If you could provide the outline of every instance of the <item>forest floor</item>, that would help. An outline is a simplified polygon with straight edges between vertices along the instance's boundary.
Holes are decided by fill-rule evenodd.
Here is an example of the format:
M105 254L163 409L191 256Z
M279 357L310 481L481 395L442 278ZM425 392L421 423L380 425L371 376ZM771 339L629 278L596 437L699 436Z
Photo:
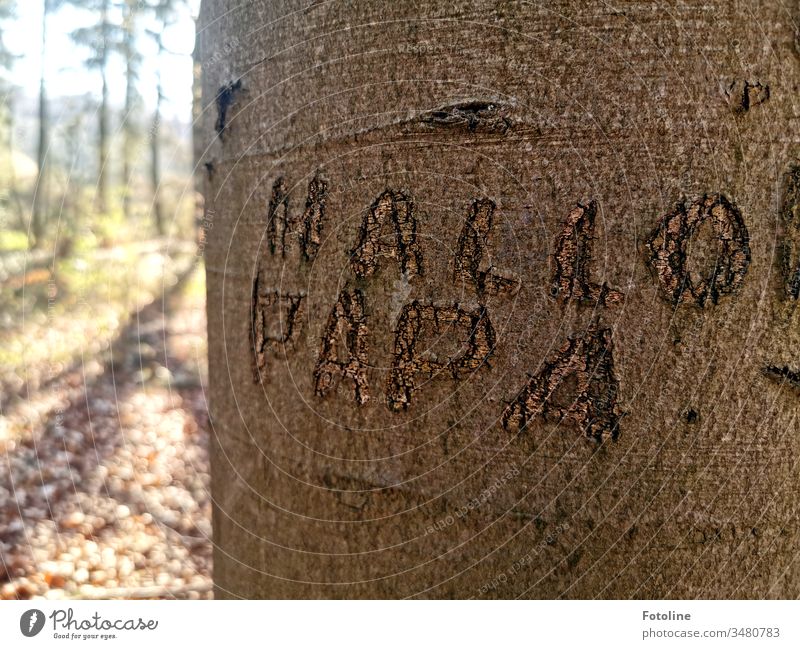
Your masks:
M0 598L211 598L211 539L208 449L209 430L205 390L206 359L204 270L193 253L155 250L91 256L30 292L24 312L8 315L13 296L0 294L0 516Z

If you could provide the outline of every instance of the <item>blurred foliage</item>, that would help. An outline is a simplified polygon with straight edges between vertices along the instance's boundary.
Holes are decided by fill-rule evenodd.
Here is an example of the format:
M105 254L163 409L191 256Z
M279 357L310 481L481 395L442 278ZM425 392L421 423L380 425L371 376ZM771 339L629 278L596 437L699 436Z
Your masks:
M193 184L189 120L164 120L155 106L151 117L142 118L143 106L137 88L142 45L155 37L150 28L162 29L177 17L176 10L186 5L184 0L37 0L46 11L43 26L50 20L55 28L59 12L67 4L81 10L86 24L72 31L72 37L86 52L85 66L92 68L104 67L111 56L121 57L128 77L125 107L104 102L104 94L81 89L83 94L66 97L49 97L44 80L40 97L29 97L6 81L16 56L7 50L3 35L14 23L16 2L0 0L0 99L0 149L0 366L0 389L7 396L23 385L34 388L54 367L102 351L130 315L174 279L177 267L195 260L198 203ZM101 146L108 147L105 163L109 199L98 206L97 197ZM31 228L35 204L44 226L34 249ZM41 102L58 105L58 119L50 123L50 111L41 109ZM156 196L165 226L161 233L154 214ZM154 176L152 168L154 156L169 162ZM42 140L46 145L46 164L37 163ZM38 142L17 137L19 132L38 133ZM104 134L98 116L104 112L110 130ZM144 127L149 120L159 124L157 133ZM130 117L135 104L138 120ZM41 46L46 57L46 37Z
M162 113L164 94L159 68L157 104L147 106L139 91L143 45L165 66L172 56L161 37L172 21L189 19L176 11L186 0L30 0L43 8L40 49L47 60L48 33L70 32L88 70L87 87L70 96L51 96L43 64L36 97L7 81L15 59L3 38L15 19L15 1L0 0L0 451L5 459L0 475L0 599L46 597L168 597L178 588L189 597L211 596L210 509L205 401L201 381L205 376L204 278L197 246L198 201L192 176L191 117L166 119ZM125 77L124 105L115 105L108 90L109 61L121 62ZM69 27L58 23L60 10L73 12Z
M27 249L28 241L26 233L20 230L0 230L0 252L15 251L23 251Z
M58 119L50 124L51 117L37 105L42 98L26 96L21 89L12 87L6 78L16 56L7 50L2 35L13 26L16 1L0 0L0 232L0 252L18 249L23 235L40 250L52 249L68 252L83 245L76 239L87 236L99 247L163 236L195 240L197 199L192 189L192 153L189 120L164 119L156 105L149 117L138 90L142 48L182 15L179 10L186 7L186 0L39 0L47 9L50 22L56 23L60 9L68 4L82 11L86 24L71 31L74 40L86 53L86 68L104 68L112 56L126 63L126 106L114 106L105 102L98 78L96 91L67 97L45 97L46 104L58 104ZM19 132L38 133L39 143L44 138L47 154L40 174L36 141L19 141ZM31 232L34 205L41 214L42 232L37 242ZM107 200L97 202L97 193L107 186ZM101 158L104 171L103 188L99 188Z

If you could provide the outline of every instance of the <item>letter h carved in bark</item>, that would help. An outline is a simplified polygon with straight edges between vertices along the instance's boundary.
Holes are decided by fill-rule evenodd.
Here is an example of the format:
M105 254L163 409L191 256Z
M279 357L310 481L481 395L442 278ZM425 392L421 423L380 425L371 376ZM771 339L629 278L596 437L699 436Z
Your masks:
M289 199L285 179L281 177L274 182L268 207L267 224L267 240L270 253L274 255L276 250L285 256L286 246L286 233L290 229L289 210Z
M327 182L316 175L309 183L305 207L300 223L296 241L305 260L313 261L321 245L326 206ZM284 258L291 244L291 237L297 225L297 219L291 217L289 209L289 193L284 178L280 177L274 182L268 206L267 221L267 241L270 253L274 256L277 252Z

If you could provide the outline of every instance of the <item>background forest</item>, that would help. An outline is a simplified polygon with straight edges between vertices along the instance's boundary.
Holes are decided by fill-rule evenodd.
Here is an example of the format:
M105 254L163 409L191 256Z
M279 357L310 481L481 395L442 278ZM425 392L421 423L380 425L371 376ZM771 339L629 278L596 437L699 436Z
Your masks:
M0 413L0 598L58 597L210 597L210 512L206 448L205 357L202 207L192 178L192 105L197 81L192 56L196 0L0 0Z

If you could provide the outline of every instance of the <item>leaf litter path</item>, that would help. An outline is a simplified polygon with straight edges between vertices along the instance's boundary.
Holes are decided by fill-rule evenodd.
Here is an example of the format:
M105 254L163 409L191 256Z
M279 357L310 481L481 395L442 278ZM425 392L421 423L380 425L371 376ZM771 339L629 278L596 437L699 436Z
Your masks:
M211 598L211 543L207 409L203 387L205 372L205 327L203 269L192 263L162 295L133 315L114 341L105 359L85 358L45 387L45 395L30 395L28 402L38 398L38 412L25 436L0 439L0 599L31 598ZM2 413L13 422L13 410Z

